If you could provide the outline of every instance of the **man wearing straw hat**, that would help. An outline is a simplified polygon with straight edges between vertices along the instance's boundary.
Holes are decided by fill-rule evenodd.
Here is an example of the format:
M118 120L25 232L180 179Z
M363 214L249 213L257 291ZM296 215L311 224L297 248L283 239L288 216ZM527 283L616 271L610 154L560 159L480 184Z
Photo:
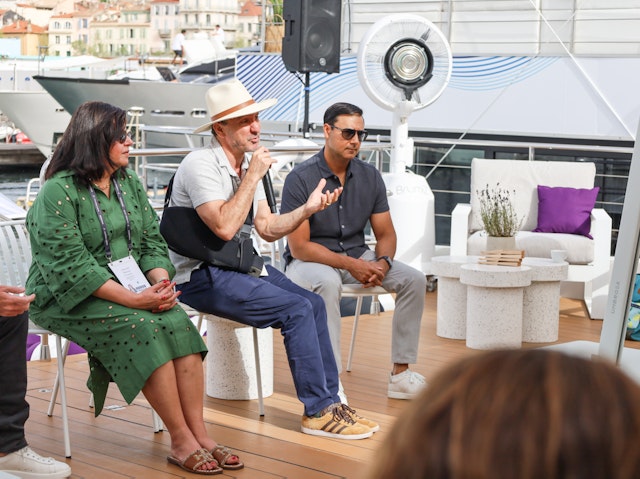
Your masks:
M296 285L274 267L266 265L266 274L259 277L207 264L171 251L171 258L177 270L175 281L182 294L180 300L199 311L220 316L258 328L274 327L281 330L297 394L304 407L301 430L307 434L344 439L360 439L369 437L380 428L376 423L361 417L338 398L338 374L327 327L326 310L322 298ZM187 154L174 176L169 205L195 208L199 216L214 234L225 241L231 240L243 227L247 218L253 217L253 224L258 234L267 241L275 241L292 231L303 221L336 201L342 188L323 192L326 181L321 180L305 204L285 215L272 214L267 201L262 181L269 168L277 160L272 159L267 148L260 145L260 129L259 112L276 104L276 98L256 102L240 81L231 80L211 87L206 93L206 103L211 120L197 129L196 133L211 129L213 136L210 146Z

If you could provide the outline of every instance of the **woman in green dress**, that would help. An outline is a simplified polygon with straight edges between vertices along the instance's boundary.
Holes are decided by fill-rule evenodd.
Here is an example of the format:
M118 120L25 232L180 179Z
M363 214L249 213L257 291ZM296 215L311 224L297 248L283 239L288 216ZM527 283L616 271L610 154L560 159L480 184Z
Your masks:
M45 176L46 180L27 216L33 258L26 289L37 296L30 308L30 317L37 324L78 344L88 352L91 372L87 384L94 395L96 416L101 413L110 380L114 381L129 404L141 391L164 422L171 436L171 454L168 461L197 474L219 474L225 468L241 468L240 460L209 437L203 420L203 399L204 387L202 362L207 350L202 338L185 312L176 302L179 295L170 279L176 272L169 258L166 244L159 232L158 219L135 172L129 169L129 149L133 143L126 131L126 111L103 102L86 102L77 109L53 155Z

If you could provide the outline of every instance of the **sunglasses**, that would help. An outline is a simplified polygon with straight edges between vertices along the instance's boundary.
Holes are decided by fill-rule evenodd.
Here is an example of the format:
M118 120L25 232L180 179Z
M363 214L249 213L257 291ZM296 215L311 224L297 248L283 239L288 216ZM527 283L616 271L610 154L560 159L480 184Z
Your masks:
M358 130L347 128L341 128L334 125L330 125L332 129L336 129L340 131L342 136L346 140L350 140L357 134L359 142L365 141L368 136L368 132L365 130Z
M122 134L117 140L119 143L124 144L127 140L131 138L131 134L130 132L126 132Z

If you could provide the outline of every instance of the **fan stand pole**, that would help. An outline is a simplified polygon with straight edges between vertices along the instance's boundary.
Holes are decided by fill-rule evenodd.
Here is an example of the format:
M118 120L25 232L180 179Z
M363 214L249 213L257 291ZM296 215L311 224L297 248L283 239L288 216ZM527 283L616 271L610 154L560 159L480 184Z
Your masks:
M408 117L410 113L406 113L403 108L409 102L402 102L393 112L391 132L391 156L390 169L391 173L402 173L406 171L406 168L413 165L414 146L413 141L409 136L408 123Z
M303 138L309 138L310 134L309 121L309 112L310 90L310 72L305 72L304 93L305 106L304 110L303 133Z

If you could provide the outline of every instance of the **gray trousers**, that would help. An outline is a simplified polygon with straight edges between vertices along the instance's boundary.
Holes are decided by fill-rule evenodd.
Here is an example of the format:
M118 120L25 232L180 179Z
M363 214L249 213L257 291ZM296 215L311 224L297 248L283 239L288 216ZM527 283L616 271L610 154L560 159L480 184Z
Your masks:
M395 293L395 310L393 315L391 356L393 364L414 364L417 360L417 354L426 289L426 278L425 274L410 266L395 260L381 285L390 293ZM341 284L358 284L358 282L348 271L331 267L320 263L306 262L294 259L286 268L286 275L297 284L320 295L324 300L327 311L329 333L338 370L342 373L341 350L341 319L340 310ZM371 261L375 259L375 251L368 250L360 258Z
M28 330L28 317L26 312L21 315L12 317L0 316L0 453L10 453L21 449L27 445L24 430L24 426L29 414L29 405L25 399L27 384L26 342Z

